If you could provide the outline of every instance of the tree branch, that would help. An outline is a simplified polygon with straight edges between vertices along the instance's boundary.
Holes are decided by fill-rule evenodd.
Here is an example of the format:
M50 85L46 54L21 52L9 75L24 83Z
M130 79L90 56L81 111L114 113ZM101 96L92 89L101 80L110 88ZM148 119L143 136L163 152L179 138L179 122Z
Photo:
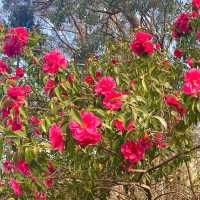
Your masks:
M148 173L157 169L165 165L174 160L183 155L188 154L198 149L200 149L200 145L198 145L194 147L190 150L187 150L179 153L166 160L155 166L147 170L146 173Z

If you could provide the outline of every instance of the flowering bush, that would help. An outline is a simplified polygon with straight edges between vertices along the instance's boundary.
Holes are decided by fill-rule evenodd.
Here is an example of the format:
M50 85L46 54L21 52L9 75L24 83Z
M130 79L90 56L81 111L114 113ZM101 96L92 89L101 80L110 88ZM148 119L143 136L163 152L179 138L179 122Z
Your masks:
M1 30L2 58L0 62L1 84L1 115L0 152L2 167L2 172L0 178L0 197L16 198L23 199L68 199L68 195L73 199L93 199L97 197L104 199L108 196L109 190L116 185L125 184L128 190L132 187L132 182L137 182L147 196L150 191L151 182L161 179L175 170L188 158L186 154L199 147L193 147L193 136L192 129L200 119L200 73L199 69L200 63L198 59L199 52L199 30L200 18L198 14L194 16L190 12L179 14L173 26L172 35L176 41L177 45L173 62L167 59L167 53L160 50L159 46L155 41L154 35L147 33L143 30L136 33L130 41L116 41L100 56L91 56L82 68L78 67L73 61L68 61L63 53L57 49L41 53L37 51L39 41L43 39L34 33L30 33L24 28L19 27L7 31ZM192 5L199 12L198 1L193 1ZM21 60L22 65L18 66L16 60Z

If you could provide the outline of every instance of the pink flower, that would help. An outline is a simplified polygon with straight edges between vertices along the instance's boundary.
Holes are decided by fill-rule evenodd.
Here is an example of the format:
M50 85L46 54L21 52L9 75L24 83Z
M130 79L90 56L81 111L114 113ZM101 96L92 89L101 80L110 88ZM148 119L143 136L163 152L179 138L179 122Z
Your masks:
M7 94L10 98L15 99L15 100L20 99L24 97L24 92L23 87L19 86L10 86L7 90Z
M113 125L118 131L125 132L126 130L126 129L125 125L123 121L119 119L115 119L114 121L113 119Z
M19 160L16 165L16 169L25 176L30 176L31 174L28 164L23 160Z
M57 150L61 152L64 150L64 139L62 131L58 125L54 123L55 124L52 124L49 130L49 136L50 142L53 148L53 149Z
M0 73L7 73L9 69L8 65L2 60L0 58Z
M97 130L97 126L98 128L101 124L101 120L91 112L81 112L80 115L82 121L83 122L79 123L75 121L71 121L69 124L69 129L71 130L72 136L81 146L94 145L98 143L101 139L101 135Z
M178 15L173 26L173 32L172 34L174 38L180 38L183 34L191 32L192 29L190 25L190 20L191 16L190 13L184 12L186 13L180 13L182 14Z
M161 133L156 133L154 136L154 137L153 141L156 147L160 149L165 148L166 148L167 145L166 144L164 141L164 135Z
M8 116L10 113L11 107L9 106L5 107L3 107L1 113L2 111L2 116L4 117L8 117Z
M121 145L121 152L124 157L124 159L125 159L132 163L136 163L141 160L142 160L144 156L145 150L140 143L132 141L126 141L125 143Z
M98 95L104 95L111 92L115 87L116 89L116 83L112 77L109 76L105 77L107 76L103 77L96 83L95 89L95 93Z
M47 198L46 199L46 194L41 192L35 191L34 192L34 196L35 200L46 200Z
M85 82L90 85L94 83L94 79L92 75L86 75L84 79L84 83Z
M12 57L21 54L25 46L27 45L28 41L28 32L26 28L24 27L17 27L15 28L10 28L7 32L5 36L5 38L3 46L3 53L7 55L8 57Z
M44 183L45 186L49 188L53 187L54 182L53 179L54 178L49 178L45 179L43 183Z
M123 121L119 119L115 119L114 121L113 119L113 125L117 130L122 132L129 131L134 131L135 130L135 126L132 120L129 120L126 128L124 121L123 123Z
M22 194L21 187L20 183L16 180L14 179L10 179L9 183L11 188L13 189L14 193L18 196L20 196Z
M117 110L121 109L122 106L124 102L120 99L123 97L123 94L115 91L110 91L110 93L106 94L103 100L103 105L108 109L113 110Z
M200 69L197 69L193 68L189 70L190 71L185 72L184 77L184 83L182 89L182 90L186 95L197 96L200 92Z
M183 54L182 50L177 48L176 50L175 48L174 55L176 58L180 58L184 55Z
M130 48L136 55L141 56L146 54L149 55L153 53L154 51L154 46L151 40L152 40L153 36L151 34L143 32L137 32L135 35L134 39L132 40L130 44Z
M43 58L44 62L43 69L44 72L48 73L53 74L57 73L60 69L65 69L67 67L68 63L65 59L64 55L60 53L60 51L56 49L53 50L45 54Z
M136 127L135 129L135 125L133 121L131 120L129 120L128 123L127 127L127 131L135 131Z
M193 66L193 59L190 57L186 59L185 62L186 63L191 67Z
M176 97L171 95L168 95L164 97L164 100L167 105L175 107L178 112L182 115L186 114L187 112L187 110L184 106Z
M196 11L192 11L191 16L193 17L191 18L195 18L198 17L199 13Z
M5 172L9 172L10 171L13 169L14 169L14 165L13 161L9 160L4 160L3 163L3 168Z
M192 0L192 7L195 9L200 9L200 0Z
M31 86L27 84L23 86L22 85L24 92L25 96L29 96L29 95L31 91Z
M7 96L12 100L17 102L15 103L23 104L25 99L25 96L28 96L29 94L28 86L9 86L7 90Z
M44 90L46 94L47 94L53 90L56 86L56 82L54 80L50 79L48 79L44 87Z
M149 136L145 134L144 137L140 138L139 140L139 144L146 150L150 149L152 146L153 145L151 140Z
M31 116L30 119L30 123L35 126L37 126L41 124L41 120L39 119L35 116Z
M16 77L20 78L23 77L25 72L23 68L19 67L17 67L16 70Z

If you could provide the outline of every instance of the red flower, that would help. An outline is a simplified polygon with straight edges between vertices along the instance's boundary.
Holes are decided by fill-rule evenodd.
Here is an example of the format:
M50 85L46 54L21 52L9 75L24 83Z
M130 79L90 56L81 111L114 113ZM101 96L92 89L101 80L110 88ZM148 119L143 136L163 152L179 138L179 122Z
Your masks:
M10 179L9 183L11 188L13 189L14 193L18 196L20 196L22 194L21 187L20 183L16 180L14 179Z
M154 51L154 46L151 40L152 40L153 36L151 34L143 32L137 32L135 35L134 39L132 40L130 44L130 48L136 55L141 56L146 54L149 55L153 53Z
M133 121L131 120L129 120L128 123L127 127L127 131L134 131L135 129L135 125Z
M185 72L184 77L184 83L182 89L182 90L186 95L197 96L200 92L200 69L197 69L193 68L189 70L190 71Z
M9 86L7 90L7 96L11 101L9 107L9 109L15 109L17 111L19 110L20 106L24 104L25 100L25 97L29 95L30 91L30 89L31 89L29 85L24 85L26 86Z
M37 126L41 124L41 120L39 119L35 116L31 116L30 119L30 123L35 126Z
M29 96L29 95L31 91L31 86L27 84L23 86L23 88L25 96Z
M183 34L191 32L192 29L190 25L190 20L191 16L190 13L186 13L186 12L184 13L180 13L182 14L178 15L173 26L173 32L172 34L174 38L180 38Z
M139 140L139 144L146 150L150 149L152 146L152 142L150 138L146 133L144 136L145 137L140 138Z
M47 80L47 81L44 87L45 94L46 93L47 94L53 90L56 86L56 82L54 80L51 79Z
M73 73L69 73L66 78L69 82L73 82L75 78Z
M84 78L84 82L85 82L90 85L91 84L95 83L94 82L94 79L92 75L86 75Z
M200 9L200 0L192 0L192 7L195 9Z
M14 164L13 161L9 160L4 160L3 163L3 168L5 172L9 172L10 171L14 168Z
M4 117L8 117L8 116L10 113L11 108L9 107L6 107L2 108L2 112L1 110L2 113L3 118Z
M154 136L154 137L153 141L157 148L162 149L162 148L166 148L167 145L166 144L164 141L164 135L161 133L156 133Z
M15 28L10 28L7 32L5 36L5 40L3 46L3 53L7 55L8 57L12 57L21 54L25 46L27 45L28 41L28 32L26 28L22 27L17 27Z
M114 65L118 63L118 59L116 58L112 58L112 64L114 64Z
M112 77L109 76L105 77L107 76L103 77L96 83L95 89L95 93L98 95L104 95L111 92L115 87L116 89L116 83Z
M95 74L96 78L101 78L102 76L102 72L98 70L97 70Z
M44 183L45 186L49 188L53 187L54 182L53 179L54 178L49 178L45 179L43 183Z
M113 110L117 110L121 109L122 106L124 102L120 99L123 97L123 94L115 91L111 91L110 93L106 94L103 100L103 105L108 109Z
M132 141L126 141L125 143L121 145L121 152L125 159L132 163L136 163L141 160L142 160L144 156L145 150L140 143Z
M35 191L34 192L34 198L37 200L46 200L47 198L46 199L46 194L41 192Z
M187 110L181 102L179 101L178 100L175 96L169 95L168 95L164 97L164 100L166 104L170 106L174 106L178 112L182 115L186 114L187 112Z
M28 164L23 160L19 160L21 161L18 161L16 165L16 169L25 176L30 176L31 174Z
M55 168L52 162L50 161L48 161L48 171L50 174L55 172L56 169Z
M39 128L35 128L33 132L34 135L37 136L41 135L41 130Z
M49 130L49 136L50 142L53 148L53 149L57 150L61 152L64 150L64 139L62 131L58 125L54 123L55 124L52 124Z
M113 125L118 131L125 132L126 130L126 129L125 125L123 121L119 119L115 119L114 121L113 119Z
M15 99L15 100L20 99L24 97L24 92L23 87L19 86L10 86L7 90L7 94L10 98Z
M64 55L60 53L60 51L56 49L53 50L45 54L43 58L44 62L43 69L44 72L48 73L53 74L57 73L60 69L65 69L67 67L68 63L65 59Z
M197 16L199 15L197 11L192 11L191 15L192 17L193 18L199 17Z
M19 116L16 116L8 120L7 121L7 125L10 125L13 132L14 131L19 131L23 129L23 126L21 120Z
M9 69L8 65L2 60L0 58L0 73L7 73Z
M24 102L24 97L28 95L29 93L28 87L24 86L9 86L7 90L7 96L11 98L12 100L17 101L20 103L20 102Z
M82 121L83 122L79 123L75 121L71 121L69 124L69 127L72 133L72 137L82 146L93 145L97 143L101 140L101 134L97 131L97 127L101 125L101 120L91 112L81 112L80 115Z
M183 56L183 52L179 49L177 49L179 48L175 49L174 54L175 57L177 58L181 58Z
M161 48L161 44L158 42L156 43L155 44L155 49L158 50Z
M25 72L23 68L19 67L17 67L16 70L16 77L20 78L23 77Z

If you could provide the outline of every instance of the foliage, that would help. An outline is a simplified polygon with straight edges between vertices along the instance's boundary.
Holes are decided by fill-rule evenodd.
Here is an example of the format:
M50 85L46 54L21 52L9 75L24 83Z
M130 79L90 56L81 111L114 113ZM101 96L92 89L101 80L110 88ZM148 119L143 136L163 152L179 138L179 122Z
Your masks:
M19 47L20 50L16 56L7 54L2 47L2 61L0 66L1 76L1 117L0 152L2 167L1 174L0 197L22 199L96 199L106 199L113 187L117 185L123 185L129 200L133 197L136 187L143 191L147 198L151 200L151 183L168 177L183 163L191 160L193 151L197 150L200 146L194 146L193 129L199 121L200 105L199 99L200 89L200 78L192 75L191 82L182 78L186 70L190 71L189 65L184 62L190 56L193 60L192 67L199 71L199 42L196 34L199 28L200 18L198 14L190 18L191 30L175 40L184 53L183 58L175 58L169 59L167 52L161 49L154 36L138 29L131 42L126 39L120 39L110 42L102 55L91 55L81 68L74 60L67 61L59 50L41 52L39 47L43 38L35 33L29 33L28 42L24 42L27 36L13 30L14 37L1 27L1 43L3 48L6 42L16 41L14 45L9 48ZM188 95L182 87L184 83L191 84L191 90L195 89L194 95ZM16 67L23 67L25 72L16 73Z

